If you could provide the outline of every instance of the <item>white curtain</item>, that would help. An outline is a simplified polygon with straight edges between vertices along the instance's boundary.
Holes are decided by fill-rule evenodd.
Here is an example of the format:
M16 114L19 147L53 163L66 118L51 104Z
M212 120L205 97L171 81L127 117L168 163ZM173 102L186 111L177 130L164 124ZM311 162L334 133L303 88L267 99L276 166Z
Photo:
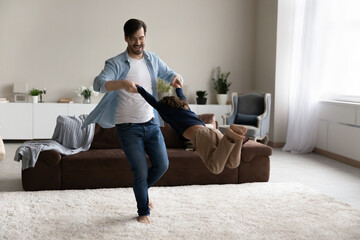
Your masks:
M282 150L297 153L304 153L311 152L315 146L318 120L318 103L321 98L344 94L345 95L360 96L360 72L359 68L360 64L360 36L359 32L360 28L359 0L295 0L293 27L292 57L290 65L291 73L290 79L288 128L287 133L286 143Z

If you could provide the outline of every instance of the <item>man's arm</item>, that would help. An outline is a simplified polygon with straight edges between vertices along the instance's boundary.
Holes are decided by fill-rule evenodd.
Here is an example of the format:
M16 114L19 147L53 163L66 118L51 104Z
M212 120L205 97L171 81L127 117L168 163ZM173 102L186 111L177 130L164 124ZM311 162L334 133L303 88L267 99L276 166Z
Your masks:
M103 93L121 89L125 89L128 92L133 93L137 93L137 90L134 82L126 80L117 80L116 67L113 61L109 60L108 59L105 63L104 69L101 72L94 80L93 87L95 91Z
M157 110L159 110L159 102L150 94L142 87L138 85L136 85L137 91L151 106Z
M135 84L133 81L125 80L118 80L116 81L109 81L105 83L105 87L107 91L112 91L121 89L125 89L128 92L132 93L136 93L138 92Z

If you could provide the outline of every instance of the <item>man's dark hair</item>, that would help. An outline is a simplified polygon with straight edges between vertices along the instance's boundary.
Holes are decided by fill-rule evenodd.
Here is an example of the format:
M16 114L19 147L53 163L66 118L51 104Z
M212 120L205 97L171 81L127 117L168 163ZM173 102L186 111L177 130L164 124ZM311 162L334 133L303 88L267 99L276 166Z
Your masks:
M143 21L136 19L129 19L124 25L124 31L125 37L129 37L135 33L137 31L142 28L144 29L144 34L146 35L147 26L146 25Z

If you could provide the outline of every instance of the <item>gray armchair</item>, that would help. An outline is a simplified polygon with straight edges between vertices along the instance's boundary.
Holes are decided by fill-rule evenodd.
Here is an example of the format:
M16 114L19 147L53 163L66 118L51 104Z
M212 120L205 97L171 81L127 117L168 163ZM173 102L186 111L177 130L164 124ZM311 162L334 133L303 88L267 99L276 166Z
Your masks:
M231 112L226 114L222 116L224 126L219 127L224 131L230 124L237 124L245 126L247 130L246 136L256 141L259 140L266 144L269 138L268 138L270 123L271 97L271 93L250 93L243 95L239 95L235 92L231 95L232 104L232 108Z

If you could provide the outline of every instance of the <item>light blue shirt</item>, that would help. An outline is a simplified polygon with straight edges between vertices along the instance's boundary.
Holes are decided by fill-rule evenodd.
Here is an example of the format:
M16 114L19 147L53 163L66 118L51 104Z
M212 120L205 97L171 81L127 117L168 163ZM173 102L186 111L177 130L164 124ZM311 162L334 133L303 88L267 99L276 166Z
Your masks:
M92 123L97 123L104 128L110 128L115 126L114 119L116 107L118 102L117 95L117 90L108 92L105 88L105 84L107 81L120 80L125 80L130 68L129 56L127 50L122 53L106 61L105 66L100 75L95 78L93 84L94 90L102 93L106 93L95 108L84 121L83 128ZM144 51L144 56L151 78L153 94L156 99L158 99L157 95L156 82L157 78L160 78L170 83L177 74L171 69L154 53ZM154 108L155 123L163 125L163 121L161 121L157 112Z

